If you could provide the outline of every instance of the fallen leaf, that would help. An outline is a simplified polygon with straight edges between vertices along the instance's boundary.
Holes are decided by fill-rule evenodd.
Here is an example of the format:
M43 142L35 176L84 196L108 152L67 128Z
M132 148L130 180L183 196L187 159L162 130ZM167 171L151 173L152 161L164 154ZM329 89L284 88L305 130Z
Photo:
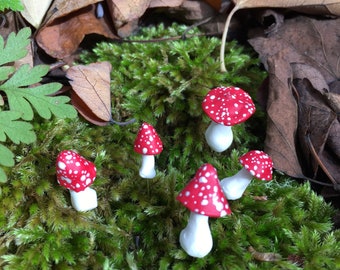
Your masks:
M262 62L269 73L269 88L267 106L268 119L265 143L266 152L271 156L277 169L291 176L301 178L308 178L334 184L340 184L340 135L339 112L340 89L338 79L340 75L339 65L340 53L340 44L338 38L340 34L339 23L340 19L318 20L302 16L287 20L273 35L265 36L261 35L250 39L250 43L258 53Z
M217 11L220 11L222 6L221 0L205 0L205 2L206 2L211 6Z
M21 11L21 15L33 26L37 29L39 27L47 11L52 2L52 0L42 0L38 1L34 0L21 0L22 3L24 7L24 11Z
M259 252L255 250L251 245L250 247L249 245L248 250L256 260L264 262L270 262L277 261L281 260L282 256L281 255L277 253L267 252Z
M72 103L83 117L92 123L102 126L108 124L111 120L111 101L110 80L111 64L108 62L100 62L87 65L79 65L71 67L67 70L66 75L69 80L73 90L71 95Z
M226 69L224 59L225 45L228 31L231 19L236 12L241 9L252 8L289 8L298 9L301 13L305 10L309 12L306 13L311 13L311 8L314 14L323 14L329 15L340 16L340 4L339 0L323 0L321 4L319 0L262 0L232 0L235 4L234 8L230 12L227 17L222 37L222 42L220 51L221 71L226 73Z
M181 5L185 0L174 0L170 1L166 0L151 0L149 6L149 8L164 7L176 7Z
M88 0L76 1L56 0L51 7L47 16L47 20L38 32L36 36L36 40L39 46L49 55L58 59L64 59L72 55L77 49L79 45L86 35L91 34L97 34L109 38L117 38L111 26L111 20L108 15L104 15L101 19L96 17L96 7L94 4L100 0Z
M151 0L134 0L130 1L122 0L108 0L107 3L116 28L119 28L125 24L131 21L133 21L140 18L144 13L149 6Z
M262 7L271 8L299 8L300 12L303 12L303 8L305 7L314 9L315 12L319 12L316 14L325 14L339 16L340 14L340 4L338 0L322 0L324 1L316 0L255 0L257 1L251 0L233 0L238 9L253 8L264 8Z

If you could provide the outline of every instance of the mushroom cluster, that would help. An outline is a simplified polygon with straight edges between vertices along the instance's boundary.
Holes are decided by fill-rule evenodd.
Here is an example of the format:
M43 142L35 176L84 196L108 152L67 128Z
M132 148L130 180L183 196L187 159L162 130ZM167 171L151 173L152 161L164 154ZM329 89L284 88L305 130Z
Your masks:
M197 171L194 177L180 193L176 198L187 208L190 210L190 216L187 226L180 232L180 245L190 256L200 258L206 256L210 251L212 249L213 243L212 237L208 221L209 217L218 218L231 214L228 202L224 195L219 182L216 169L211 164L207 163L202 165Z
M75 152L70 150L64 150L58 154L56 163L57 173L57 180L60 185L70 190L71 198L71 203L74 208L78 211L86 211L91 210L97 207L97 195L95 190L89 187L94 181L96 177L96 168L94 164Z
M230 177L222 179L220 183L224 193L229 200L235 200L241 198L241 197L253 178L259 179L265 181L270 181L272 178L273 164L272 160L269 155L262 151L258 150L252 150L240 157L239 160L243 167L238 173Z
M219 181L216 169L209 163L203 164L197 171L195 175L178 195L176 199L190 210L190 216L186 227L181 231L179 239L180 244L187 254L193 257L202 258L210 252L213 246L213 241L209 225L209 217L218 218L232 214L227 199L234 200L240 198L249 184L253 177L267 181L271 180L273 163L270 157L261 150L253 150L240 157L239 160L243 167L237 174ZM209 91L202 103L202 108L212 121L205 133L206 141L214 151L221 152L227 149L233 141L232 126L245 121L255 112L255 106L249 94L237 87L218 87ZM97 192L89 187L96 178L96 168L94 164L78 154L70 150L64 150L58 155L56 164L57 170L57 180L59 184L70 190L72 206L78 211L87 211L97 207ZM134 151L142 155L142 163L138 174L143 178L152 178L156 176L154 156L160 154L163 149L162 141L153 126L145 122L140 127L134 143Z
M205 133L205 137L208 144L215 152L224 152L231 144L233 140L233 135L231 127L242 122L246 121L249 117L255 113L255 106L249 94L240 88L238 87L231 86L227 87L219 87L211 89L205 97L202 103L202 108L212 121L207 129Z

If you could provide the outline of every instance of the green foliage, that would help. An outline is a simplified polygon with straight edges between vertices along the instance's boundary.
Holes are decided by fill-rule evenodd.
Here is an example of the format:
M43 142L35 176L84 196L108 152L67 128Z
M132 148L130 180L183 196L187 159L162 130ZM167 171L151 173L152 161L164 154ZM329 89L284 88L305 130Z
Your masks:
M20 0L0 0L0 11L3 11L7 9L14 11L22 11L24 8Z
M27 122L32 120L34 116L33 107L41 118L50 119L53 114L58 117L62 118L71 117L76 117L76 111L71 105L66 104L70 98L63 96L49 96L61 89L61 84L57 83L49 83L36 86L31 86L40 82L42 78L46 75L49 69L48 66L36 66L32 68L27 64L21 66L16 70L14 66L10 66L11 62L21 59L28 53L26 48L29 43L29 39L31 32L29 28L24 28L16 35L12 32L8 37L6 44L2 37L0 37L0 91L6 95L6 104L2 98L2 108L0 108L0 141L5 143L9 139L15 144L24 143L28 144L34 142L36 138L35 133L31 124ZM9 148L5 145L1 145L0 150L0 165L10 167L14 165L14 156ZM7 179L4 169L0 168L0 182L5 182Z
M36 119L32 122L38 139L30 145L15 145L11 148L18 162L9 173L10 182L0 185L0 269L61 269L65 270L90 269L237 269L338 269L340 264L339 230L333 230L331 218L335 210L312 191L308 183L301 185L276 174L272 182L253 181L240 200L230 202L233 214L223 218L209 220L215 246L210 254L201 259L192 258L181 249L178 239L180 232L186 225L190 213L175 198L203 162L209 162L216 166L220 179L235 173L240 169L237 158L259 141L248 131L247 123L234 128L235 141L233 149L222 154L213 153L205 144L202 134L209 123L200 110L200 103L206 91L212 86L232 83L225 74L218 74L218 41L203 37L162 43L100 44L96 49L96 55L107 54L108 59L94 55L86 55L88 61L111 60L113 65L112 82L113 113L118 120L134 116L139 123L122 127L114 125L99 128L78 119ZM55 174L55 157L63 149L73 149L96 164L98 174L93 186L98 195L98 206L95 210L83 213L77 212L70 206L70 194L65 188L58 186ZM141 179L138 174L141 156L133 152L133 144L140 122L145 120L154 124L166 143L162 154L156 159L157 175L154 179ZM238 83L245 89L255 89L259 81L250 78L260 78L264 75L241 47L231 44L238 51L241 64L235 63L243 71L241 76L234 70L235 78L248 77ZM143 38L148 38L180 35L183 27L174 26L167 28L151 28L152 37L145 29ZM248 249L250 245L259 252L274 252L281 256L281 260L265 262L256 260ZM211 49L202 62L190 65L200 54L194 52L204 46ZM178 45L191 51L189 59L184 57L185 52L177 53ZM174 76L162 69L173 71L180 62L183 68ZM194 77L200 67L205 70L199 78ZM257 200L255 196L267 196L267 200ZM152 76L144 81L142 73ZM157 103L157 98L161 98L164 103ZM234 50L233 59L239 58ZM150 90L149 95L144 95L144 91ZM140 59L133 62L131 56ZM210 64L217 69L207 68Z

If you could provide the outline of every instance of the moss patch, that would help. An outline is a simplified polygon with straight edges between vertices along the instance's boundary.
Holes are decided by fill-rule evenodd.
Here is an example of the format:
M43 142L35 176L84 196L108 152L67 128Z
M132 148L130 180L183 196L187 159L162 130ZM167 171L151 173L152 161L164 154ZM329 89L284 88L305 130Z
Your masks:
M255 91L265 75L259 67L258 61L251 53L236 43L228 43L226 61L229 72L225 74L219 73L219 39L197 36L184 40L144 43L101 43L91 52L84 54L82 62L110 61L112 65L112 110L114 119L121 120L136 118L136 123L123 127L114 125L103 127L94 126L82 120L36 120L35 127L38 138L35 144L12 147L18 163L9 173L9 181L1 186L1 202L0 217L1 229L0 266L5 269L223 269L334 269L340 265L339 231L332 231L331 217L335 210L312 191L308 184L300 185L279 175L274 175L274 181L267 183L254 180L240 200L230 202L233 215L210 221L214 242L213 252L201 259L190 258L180 247L178 240L180 231L186 226L189 212L175 200L177 194L193 176L198 167L207 162L216 167L220 179L236 173L240 168L237 158L250 149L261 148L262 139L254 136L250 127L263 127L264 115L259 108L252 119L234 128L235 141L229 150L220 154L212 152L204 141L204 131L210 122L203 114L200 105L204 96L211 87L222 85L237 85L247 91L255 98ZM55 157L63 149L73 149L97 165L98 175L93 187L98 192L98 209L84 213L77 212L71 208L69 192L57 184L55 174ZM133 143L141 121L147 121L154 126L164 142L164 152L156 158L157 176L153 179L141 179L138 174L141 157L133 151ZM175 25L166 29L162 26L147 29L132 39L144 39L180 35L185 27ZM282 259L270 262L263 262L256 259L249 250L249 245L259 252L274 252L280 254ZM256 200L257 196L267 196L266 200Z

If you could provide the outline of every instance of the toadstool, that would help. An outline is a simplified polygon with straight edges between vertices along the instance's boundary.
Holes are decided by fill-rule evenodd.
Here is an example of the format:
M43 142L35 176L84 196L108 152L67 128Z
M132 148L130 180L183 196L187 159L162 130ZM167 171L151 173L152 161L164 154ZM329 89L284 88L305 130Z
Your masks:
M71 203L74 208L78 211L86 211L91 210L97 207L97 195L95 190L89 187L92 184L96 177L96 168L94 164L75 152L70 150L64 150L58 154L56 163L57 175L57 180L60 185L70 190L71 198Z
M216 170L211 164L207 163L201 166L197 171L193 179L188 184L179 194L176 198L180 202L191 211L187 226L180 232L180 244L189 256L200 258L206 256L212 248L213 242L208 220L210 216L216 218L231 214L228 202L224 195L219 182Z
M243 167L238 173L233 176L225 178L221 180L221 186L226 197L230 200L235 200L240 198L243 194L247 187L250 183L253 177L261 180L268 181L272 179L273 164L272 160L269 155L262 151L258 150L252 150L240 157L239 160Z
M154 156L160 154L163 149L163 145L161 140L159 136L153 126L145 122L141 126L138 133L134 143L134 151L142 155L142 162L141 167L139 171L139 175L143 178L151 178L155 177L156 173L155 168L155 161Z
M222 152L230 146L233 140L233 134L231 128L231 126L244 122L255 112L255 106L249 94L240 88L231 86L227 87L219 87L211 89L205 97L202 103L202 108L212 121L207 129L205 133L205 137L208 144L215 152Z

